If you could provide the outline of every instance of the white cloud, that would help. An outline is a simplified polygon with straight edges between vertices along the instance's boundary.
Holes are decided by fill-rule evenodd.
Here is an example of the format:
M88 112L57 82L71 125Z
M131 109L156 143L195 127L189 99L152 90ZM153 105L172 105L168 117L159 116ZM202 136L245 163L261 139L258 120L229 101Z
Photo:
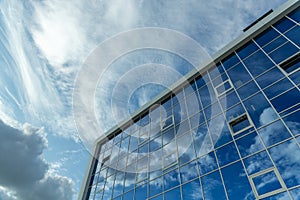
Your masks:
M0 175L0 184L1 190L0 194L3 198L7 198L2 193L6 193L6 196L8 197L26 200L35 200L42 199L47 200L60 199L64 200L68 199L72 199L73 193L73 184L72 180L66 177L58 175L49 171L49 164L42 158L43 151L47 146L47 141L43 129L34 128L28 124L23 125L22 129L17 129L7 125L0 121L0 152L1 150L0 159L1 166ZM10 191L8 192L2 192L4 191Z

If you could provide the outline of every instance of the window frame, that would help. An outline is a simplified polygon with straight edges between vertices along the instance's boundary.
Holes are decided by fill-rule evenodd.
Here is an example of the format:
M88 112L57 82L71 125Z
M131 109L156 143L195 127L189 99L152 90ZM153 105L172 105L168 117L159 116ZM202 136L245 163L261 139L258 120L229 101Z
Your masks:
M234 136L235 136L253 127L254 127L254 125L248 113L244 113L240 115L235 118L234 118L229 121L228 122L229 129L233 137ZM240 122L244 121L244 117L245 118L249 121L249 125L236 132L233 131L233 125L235 125L239 123Z

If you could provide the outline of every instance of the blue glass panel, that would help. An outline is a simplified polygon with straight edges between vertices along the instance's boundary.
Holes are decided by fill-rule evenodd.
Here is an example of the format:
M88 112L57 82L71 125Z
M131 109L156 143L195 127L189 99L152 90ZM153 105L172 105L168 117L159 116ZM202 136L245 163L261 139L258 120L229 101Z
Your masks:
M262 48L264 49L266 53L269 53L274 50L281 45L283 45L286 41L287 43L287 39L286 39L282 36L281 36L277 38Z
M280 199L285 200L289 200L290 198L288 193L287 192L284 192L274 195L268 197L263 199L264 200L280 200L278 199L282 200ZM296 200L295 198L294 200Z
M237 53L242 60L247 57L253 53L257 50L259 49L257 45L254 42L250 41L238 50L237 49Z
M209 84L199 89L199 93L200 97L203 107L206 107L215 101L216 101L216 97L215 96L214 91L211 84Z
M262 94L263 93L260 93L250 98L244 102L246 108L254 124L257 128L261 126L269 123L274 120L278 118L277 114L275 112L268 102Z
M196 88L195 83L193 80L192 82L189 82L191 83L184 87L185 98L186 97L192 93L196 91L196 90L193 89ZM195 86L192 86L193 85Z
M251 188L247 177L242 164L240 163L242 162L238 162L234 164L224 168L221 170L226 188L229 199L254 199L254 195Z
M258 151L263 149L263 145L262 145L258 136L256 132L253 132L248 135L239 139L236 141L238 148L239 151L242 157L247 156L254 153L258 152Z
M123 197L123 200L133 200L134 198L134 190L131 191L126 193L125 193Z
M215 68L214 66L214 69L210 70L209 74L210 74L211 79L213 79L220 75L224 73L224 70L221 64L217 64Z
M226 119L229 121L245 113L246 112L244 108L241 104L239 104L230 109L226 111Z
M124 173L125 172L120 172L116 174L116 176L114 184L113 193L113 197L116 197L122 194L123 190Z
M133 189L135 179L135 175L137 174L133 173L126 172L125 175L125 181L124 186L125 184L124 191L127 191Z
M156 138L152 140L149 142L149 146L150 150L149 151L151 152L161 147L162 143L162 139L163 138L160 137Z
M202 108L201 104L198 98L198 95L194 93L190 95L186 98L186 103L187 107L188 115L191 116L195 114L201 110Z
M206 119L207 120L208 120L216 116L222 112L222 111L218 102L215 102L215 103L205 108L204 111Z
M264 90L265 93L268 98L272 98L284 92L293 87L293 84L286 78L282 80L281 80L273 85Z
M296 10L289 14L288 15L289 17L299 23L300 23L300 8L297 8Z
M248 83L237 90L237 92L240 96L242 100L245 99L250 96L254 94L259 91L259 89L254 81L252 81Z
M251 78L249 74L245 68L243 64L239 64L229 70L227 72L233 84L236 88L239 87L244 84L250 80L251 80Z
M219 95L223 94L224 92L229 90L231 87L231 85L228 81L223 84L217 87L216 90Z
M284 140L290 137L292 137L291 136L288 131L280 120L278 120L278 121L267 126L257 131L261 135L261 137L264 142L266 146L270 146L274 144Z
M272 167L273 167L273 165L266 151L262 151L264 152L261 152L245 159L244 158L244 163L246 167L247 171L249 175L256 173L269 168Z
M285 17L278 22L273 25L274 27L282 33L283 33L291 28L297 24L295 23L289 19Z
M180 171L181 181L182 184L199 176L198 171L198 167L195 161L194 161L192 162L191 162L186 165L180 167Z
M268 172L259 176L253 178L253 181L255 186L258 193L258 195L262 195L267 193L281 188L282 187L279 181L276 176L275 172L273 171L269 171L271 172Z
M292 114L287 116L288 117L283 118L284 121L290 130L295 136L299 134L300 134L300 111L298 111Z
M194 141L194 145L197 156L199 157L204 154L209 152L212 150L212 146L208 132L206 124L204 124L193 130Z
M197 179L184 185L182 185L182 194L183 200L202 200L202 191L200 185L199 179Z
M300 149L299 147L294 140L291 140L286 142L272 148L270 150L271 157L272 157L287 187L292 187L296 185L300 184L300 179L299 175L300 167L300 161L299 157L300 153Z
M214 170L218 168L214 152L210 152L210 153L206 155L199 158L198 161L199 168L200 170L200 174L202 175Z
M229 144L216 150L216 153L219 163L220 166L223 166L239 159L239 156L235 146L233 142Z
M160 193L162 192L162 177L160 177L158 178L153 180L149 182L149 195L150 197Z
M169 98L165 100L161 103L161 104L165 110L169 110L171 108L172 104L172 100L173 99Z
M158 195L160 196L157 196L153 198L150 199L152 200L163 200L163 196L162 195Z
M205 121L203 112L201 110L200 112L196 114L190 118L190 124L192 129L203 123Z
M300 26L296 26L296 27L285 33L286 36L297 45L300 46Z
M162 136L163 145L167 144L168 143L172 140L173 140L175 135L174 133L174 129L172 126L171 128L167 128L169 129L163 131Z
M198 77L196 80L196 84L198 89L199 89L208 83L207 80L207 75L204 76L206 77Z
M176 128L176 134L179 135L177 134L182 134L190 130L189 120L185 120L182 122L177 126L176 126L175 130Z
M230 132L228 128L227 124L223 115L220 115L208 122L209 126L210 133L212 140L213 144L215 147L216 148L231 141L232 141L231 133Z
M226 199L226 198L220 175L219 171L217 171L202 177L202 185L205 199Z
M262 73L268 69L269 69L273 66L274 66L273 62L261 51L259 51L257 52L246 59L245 58L244 63L252 75L255 77Z
M219 76L212 81L213 85L214 87L215 85L215 87L219 85L223 82L228 79L227 75L225 73L223 74L220 76Z
M164 189L165 191L177 186L180 184L180 178L178 170L177 169L172 171L164 175Z
M290 192L294 200L300 200L300 187L297 188L290 191Z
M136 200L147 199L147 184L144 184L144 185L136 187L135 192L135 198Z
M223 96L220 100L221 107L222 107L224 111L240 102L240 101L235 91L231 91L226 94L226 96Z
M271 102L274 106L277 111L280 112L300 102L300 93L298 89L295 88L291 90L278 97L274 98L276 99L271 100Z
M179 155L179 164L181 165L195 159L196 158L194 146L192 140L193 142L192 135L189 133L186 134L178 138L177 139L177 143L179 151L181 151L178 153L183 155Z
M292 81L297 85L299 86L300 82L300 70L296 72L289 76Z
M164 195L164 199L167 200L176 199L181 200L181 195L180 188L178 187L174 189L165 193Z
M261 88L265 88L267 86L284 77L284 74L280 71L278 67L274 67L274 68L267 72L257 78L256 79L257 83L259 84Z
M255 40L261 47L265 45L274 39L279 36L279 33L272 28L270 27L258 36L255 39Z
M235 54L236 53L232 53L232 54L228 56L228 57L223 60L222 59L222 63L225 69L228 69L233 66L239 62L240 62L238 58Z
M273 59L274 62L278 64L290 57L296 53L300 50L291 43L289 42L285 44L268 55Z

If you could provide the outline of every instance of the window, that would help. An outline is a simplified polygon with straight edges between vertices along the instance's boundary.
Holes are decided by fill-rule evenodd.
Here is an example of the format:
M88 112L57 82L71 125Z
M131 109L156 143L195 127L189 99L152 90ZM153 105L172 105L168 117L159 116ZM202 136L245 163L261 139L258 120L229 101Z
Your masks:
M220 96L228 91L232 88L232 85L230 81L228 80L225 81L217 86L215 88L217 95Z
M234 119L229 122L230 129L233 135L236 135L250 128L251 126L252 128L252 123L250 119L247 114L244 114Z
M257 199L261 199L281 192L284 191L284 185L283 180L281 180L279 176L279 172L273 168L270 168L263 171L257 173L250 176L250 182L253 190Z
M163 165L164 169L166 169L171 167L176 164L177 164L177 153L178 152L174 151L169 154L163 157Z
M161 129L164 130L173 125L174 123L174 119L173 115L170 116L164 119L162 119L161 124Z
M281 64L280 67L288 73L290 74L295 72L300 69L299 66L300 68L300 54L298 54L294 56Z

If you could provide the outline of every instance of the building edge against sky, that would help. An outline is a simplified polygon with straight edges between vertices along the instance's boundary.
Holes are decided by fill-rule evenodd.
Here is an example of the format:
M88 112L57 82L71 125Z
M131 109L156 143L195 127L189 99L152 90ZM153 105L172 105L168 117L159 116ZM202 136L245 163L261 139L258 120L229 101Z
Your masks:
M232 54L237 51L249 42L258 36L271 26L280 20L286 15L290 13L297 8L299 8L300 2L296 0L287 1L287 2L271 13L245 32L239 37L227 45L222 49L215 54L213 56L214 63L208 63L203 65L187 74L184 79L180 80L176 83L169 89L151 101L134 113L132 118L125 121L119 126L114 127L108 131L106 135L100 138L95 142L94 150L94 155L97 155L100 149L101 144L107 140L107 138L112 139L116 133L122 132L121 128L130 126L132 119L135 121L137 120L146 113L149 112L150 107L155 104L163 101L167 99L174 91L178 91L185 87L186 79L191 81L195 78L204 73L211 70L215 67L215 63L231 60L227 58L232 58ZM288 186L285 179L281 177L282 175L278 169L280 167L275 164L276 159L272 158L270 163L277 167L269 167L269 168L253 172L246 172L251 186L252 190L255 190L253 195L257 198L261 199L267 197L271 195L280 194L285 191L289 188L295 188L294 190L298 189L300 180L298 180L298 185L293 187ZM94 176L98 163L98 161L92 156L88 165L85 177L82 188L80 194L79 199L94 199L89 197L89 195L94 193L90 191L93 183ZM245 134L244 138L253 134L256 132L264 132L261 130L265 128L259 128L256 124L255 119L251 119L248 112L244 112L248 114L235 121L228 120L230 127L234 128L239 121L248 121L249 127L251 126L255 127L255 130L249 128L250 133L243 133L244 129L236 131L231 130L231 137L235 136L240 133ZM268 176L273 178L277 180L278 183L272 185L278 184L278 188L273 188L273 190L267 192L262 191L258 191L262 188L255 188L256 182L260 179L266 178ZM239 160L243 160L242 165L246 168L246 160L251 158L252 156L260 154L264 154L266 149L268 149L268 144L264 144L265 149L256 152L252 154L245 157L242 154L244 153L239 150ZM167 192L180 188L182 198L187 199L183 197L183 186L189 185L185 183L183 185L182 180L177 183L181 186L175 186L170 189L160 192L164 194L153 195L155 198L163 195L167 195ZM227 68L222 65L225 69L224 75L228 76L226 80L220 81L224 83L228 80L230 88L241 89L241 87L235 85L231 79L230 75L228 75L227 70L235 67L237 63L235 63L231 68ZM262 51L271 58L270 54L276 51L267 45L257 45L258 50L254 51ZM219 170L220 172L224 169L226 169L222 167L241 163L234 160L233 164L228 164L226 160L224 166L220 158L217 162L217 171L210 173L213 174ZM277 33L279 35L277 39L281 38L286 40L286 43L282 42L281 45L283 46L291 41L286 35L287 31L283 32ZM280 61L278 64L276 61L273 64L276 66L271 66L272 69L279 68L288 63ZM254 94L264 93L262 94L269 92L265 89L259 83L259 92ZM277 110L278 121L283 121L282 117L283 118L289 114L278 114L281 112ZM288 138L293 138L298 140L298 148L299 146L299 136L295 134L291 134L291 137L287 137L284 139L288 140ZM238 104L244 103L244 99L248 100L247 97L243 98L238 92L239 100ZM298 48L292 57L298 56L298 63L299 61L299 40L298 43ZM224 197L230 199L232 194L225 190ZM201 188L204 192L201 192L201 196L205 198L205 191L203 189L203 184L204 183L200 182ZM293 88L299 93L299 83L295 83ZM241 142L242 138L233 139L232 144L238 145L236 141L239 140ZM225 180L221 173L222 184L225 188L226 182L226 178ZM276 95L266 99L270 102L270 99L276 101ZM253 78L255 72L251 72L252 76L250 76L255 80L263 76L259 75L258 78ZM290 192L287 193L289 198L295 198ZM268 150L272 151L273 145L278 144L278 140L277 143L270 144L271 148ZM293 28L299 28L299 20ZM244 58L240 58L240 63L244 62ZM135 192L135 189L129 189L128 193L131 191ZM122 190L121 194L125 195L125 191ZM229 142L223 145L225 146L229 146ZM218 158L216 151L214 150L215 155ZM269 151L265 155L270 156ZM299 112L299 109L295 111L291 112ZM217 88L218 84L213 86ZM212 78L212 82L213 81L217 80ZM220 151L223 147L221 144ZM245 84L252 83L250 81ZM220 102L219 98L216 102ZM272 41L267 44L270 44L274 41ZM281 69L282 72L286 69ZM248 129L248 126L243 128ZM270 188L265 188L266 191ZM116 199L121 196L116 196ZM168 197L164 196L165 200ZM282 93L278 94L279 97ZM276 48L281 48L277 46ZM228 91L226 89L225 93ZM172 119L174 124L174 119ZM276 42L280 42L279 40ZM294 89L288 90L290 91ZM291 130L288 132L292 132ZM194 182L194 178L192 182ZM161 175L164 176L165 174Z

